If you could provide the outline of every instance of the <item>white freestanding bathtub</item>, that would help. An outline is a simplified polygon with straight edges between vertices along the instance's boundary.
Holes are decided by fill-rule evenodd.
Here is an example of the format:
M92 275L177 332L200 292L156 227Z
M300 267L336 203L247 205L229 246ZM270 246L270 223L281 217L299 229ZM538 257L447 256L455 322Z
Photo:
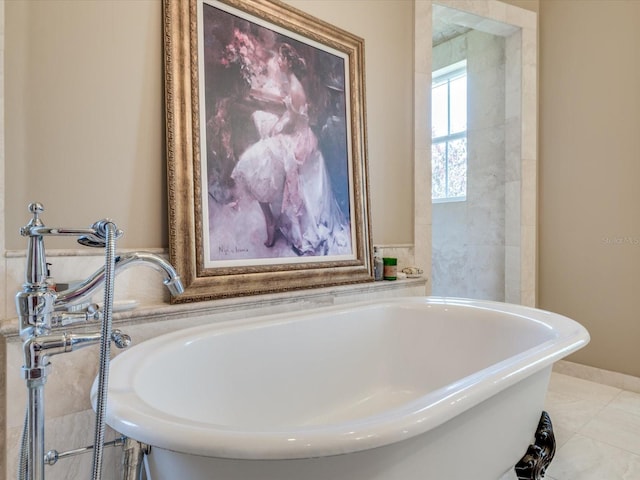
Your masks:
M188 329L152 339L130 349L112 360L106 423L119 432L152 446L146 462L150 480L330 480L497 480L523 456L533 438L541 413L552 364L590 341L587 331L575 321L550 312L502 303L426 297L413 297L315 309L304 313L273 315Z

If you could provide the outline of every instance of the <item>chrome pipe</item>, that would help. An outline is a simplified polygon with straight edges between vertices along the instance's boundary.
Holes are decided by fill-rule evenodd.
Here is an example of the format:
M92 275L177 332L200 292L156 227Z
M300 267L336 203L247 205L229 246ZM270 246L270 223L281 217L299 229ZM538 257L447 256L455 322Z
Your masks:
M87 453L94 450L94 445L89 445L84 447L63 452L59 452L56 450L49 450L45 456L45 464L51 466L56 464L59 460ZM125 445L126 437L122 436L110 441L104 443L104 447L116 447Z
M54 227L47 227L43 225L41 226L28 226L22 230L22 236L74 236L79 237L96 235L96 230L93 228L76 228Z
M44 479L44 423L45 419L44 404L44 390L45 378L27 381L28 391L29 412L28 429L28 437L27 442L28 448L26 469L29 480Z

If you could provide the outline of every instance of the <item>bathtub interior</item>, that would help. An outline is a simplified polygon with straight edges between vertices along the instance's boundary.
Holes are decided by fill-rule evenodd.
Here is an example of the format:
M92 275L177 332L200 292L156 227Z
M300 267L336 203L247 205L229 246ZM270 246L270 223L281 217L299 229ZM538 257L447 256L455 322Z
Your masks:
M195 425L215 425L217 429L264 431L324 426L362 419L390 412L440 389L455 388L456 382L553 340L557 334L543 323L519 316L476 307L454 308L440 304L408 303L392 303L331 310L287 319L185 331L173 335L168 344L159 349L147 349L144 357L134 359L135 393L149 408ZM134 350L116 357L113 364L132 361L126 356Z

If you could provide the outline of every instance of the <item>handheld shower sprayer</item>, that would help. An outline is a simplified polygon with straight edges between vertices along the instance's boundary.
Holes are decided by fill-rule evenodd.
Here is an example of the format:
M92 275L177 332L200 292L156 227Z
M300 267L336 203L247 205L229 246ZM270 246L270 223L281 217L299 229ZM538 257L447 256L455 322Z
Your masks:
M90 228L94 232L82 235L78 237L77 242L82 245L97 248L105 248L107 241L107 225L112 222L108 219L104 219L94 223ZM115 239L119 239L123 235L123 231L119 229L116 229L115 234Z

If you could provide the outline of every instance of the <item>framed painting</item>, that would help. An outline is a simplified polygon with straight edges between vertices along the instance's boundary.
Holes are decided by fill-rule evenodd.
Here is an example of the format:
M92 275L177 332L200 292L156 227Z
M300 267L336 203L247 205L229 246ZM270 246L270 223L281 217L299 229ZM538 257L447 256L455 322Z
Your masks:
M363 40L276 0L164 0L165 85L170 259L182 277L186 292L172 301L185 302L373 281L372 269L367 168Z

